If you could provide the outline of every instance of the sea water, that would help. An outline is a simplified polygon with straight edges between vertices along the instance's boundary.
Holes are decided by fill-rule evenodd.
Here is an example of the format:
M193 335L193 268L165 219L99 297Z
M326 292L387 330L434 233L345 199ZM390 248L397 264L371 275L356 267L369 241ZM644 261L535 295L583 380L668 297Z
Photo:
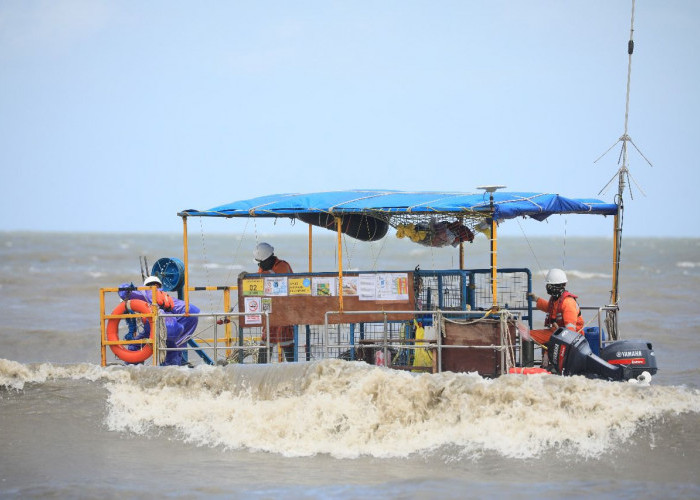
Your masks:
M305 498L400 498L565 497L641 498L700 497L700 376L697 296L700 291L700 239L627 239L623 245L620 326L623 338L642 338L653 343L660 369L650 385L596 381L581 377L505 376L491 380L467 373L413 374L357 363L321 359L297 364L206 366L190 368L100 365L99 288L140 281L139 256L182 258L182 235L0 233L0 496L22 498L64 497ZM566 268L570 290L580 296L581 305L603 305L610 299L612 242L605 238L503 238L498 247L501 267L530 267L535 291L544 296L542 273L552 266ZM192 285L232 285L240 272L256 270L250 255L256 239L269 241L297 272L309 270L308 244L302 235L192 235L189 244ZM345 240L342 251L344 269L360 270L450 269L459 266L456 250L423 248L391 237L371 245ZM339 258L332 235L313 245L313 271L333 271ZM466 247L466 267L488 268L488 246L483 238ZM203 310L218 308L214 298L194 296Z

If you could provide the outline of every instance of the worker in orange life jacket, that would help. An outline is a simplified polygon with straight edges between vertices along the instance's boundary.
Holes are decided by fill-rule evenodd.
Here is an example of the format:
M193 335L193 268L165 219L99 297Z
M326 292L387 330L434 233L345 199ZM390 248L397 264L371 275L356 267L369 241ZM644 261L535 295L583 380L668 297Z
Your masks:
M293 271L289 263L280 259L274 255L274 248L268 243L262 242L257 244L253 254L255 260L258 264L258 273L269 274L291 274ZM289 325L283 326L275 326L269 328L269 340L272 344L277 343L283 351L286 361L294 361L294 331L293 326ZM263 363L267 362L267 354L265 350L261 350L259 354L259 362ZM263 340L267 340L264 333Z
M532 339L542 345L546 344L557 329L561 327L583 334L584 323L577 300L577 296L572 294L566 290L567 278L565 272L560 269L551 269L546 276L546 290L550 296L549 300L538 297L533 293L528 294L536 303L537 309L547 313L545 320L545 329L533 330L529 332Z

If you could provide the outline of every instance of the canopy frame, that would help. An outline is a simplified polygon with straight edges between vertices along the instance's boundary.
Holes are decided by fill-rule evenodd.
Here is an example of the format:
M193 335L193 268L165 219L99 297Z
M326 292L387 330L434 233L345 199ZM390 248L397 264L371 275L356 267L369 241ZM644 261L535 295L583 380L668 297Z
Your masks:
M474 229L480 225L489 229L491 255L493 310L497 310L497 262L496 258L497 240L497 225L501 221L518 217L525 217L542 221L554 214L569 214L614 215L616 222L622 207L616 203L607 203L593 198L575 199L549 193L515 192L487 190L483 193L473 194L454 192L407 192L391 190L350 190L314 193L291 193L265 196L233 202L206 210L187 209L177 213L183 220L184 267L185 281L184 300L188 303L188 280L187 217L260 218L287 218L294 219L303 214L327 214L333 222L327 228L336 230L339 260L339 277L342 283L342 216L359 215L379 219L396 228L407 221L425 222L440 219L453 219ZM311 271L312 231L309 223L309 269ZM460 268L463 268L463 248L460 242ZM339 310L343 311L342 286L339 298Z

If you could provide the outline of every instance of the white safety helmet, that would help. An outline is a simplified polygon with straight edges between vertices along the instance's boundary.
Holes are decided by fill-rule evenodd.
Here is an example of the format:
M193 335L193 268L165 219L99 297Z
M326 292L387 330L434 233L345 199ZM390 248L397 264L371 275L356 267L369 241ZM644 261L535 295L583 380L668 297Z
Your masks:
M156 276L148 276L145 280L143 284L143 286L150 286L157 285L161 287L162 287L162 283L160 279Z
M546 276L545 283L548 285L565 284L568 282L567 277L564 271L560 269L554 268L555 269L550 269Z
M254 259L259 262L261 262L267 259L274 254L274 248L269 244L264 242L260 242L262 243L257 244L253 253Z

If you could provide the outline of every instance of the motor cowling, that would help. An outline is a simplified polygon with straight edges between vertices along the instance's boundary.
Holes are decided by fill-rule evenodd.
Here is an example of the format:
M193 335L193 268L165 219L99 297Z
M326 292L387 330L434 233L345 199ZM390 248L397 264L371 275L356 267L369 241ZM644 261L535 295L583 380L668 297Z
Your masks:
M632 376L636 378L645 371L652 375L657 374L657 364L655 354L651 342L638 339L627 339L613 342L605 346L601 351L600 357L610 364L617 366L627 366Z
M585 337L571 330L560 328L553 333L547 345L548 355L552 370L561 375L582 375L594 378L601 378L609 380L627 380L636 378L645 371L652 375L657 371L655 357L650 343L638 340L628 340L618 341L610 344L603 349L600 357L593 353Z

